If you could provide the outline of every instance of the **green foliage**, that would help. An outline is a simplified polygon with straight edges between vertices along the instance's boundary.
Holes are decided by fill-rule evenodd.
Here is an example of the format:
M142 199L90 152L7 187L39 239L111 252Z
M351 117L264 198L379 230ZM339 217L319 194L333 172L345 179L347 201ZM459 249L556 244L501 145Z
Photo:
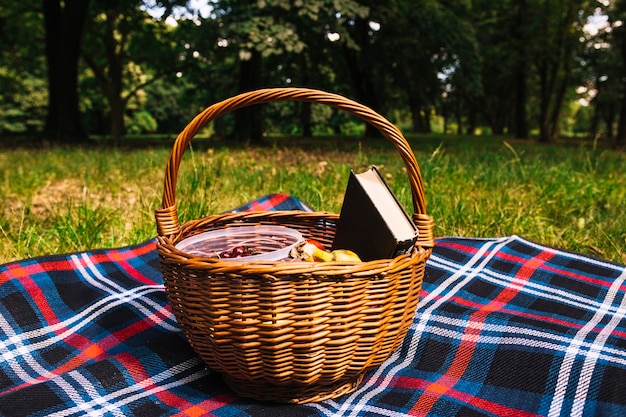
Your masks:
M205 107L249 88L297 85L335 91L369 105L384 114L403 114L408 127L417 133L431 130L516 133L523 124L548 139L572 132L614 138L623 96L624 66L622 60L624 1L600 2L593 0L480 0L444 1L438 0L377 2L370 0L212 0L208 16L189 9L188 1L94 0L90 3L80 62L80 110L89 133L119 136L141 132L175 133ZM16 2L0 0L0 128L0 134L35 133L41 130L46 116L47 96L44 25L41 1L31 0ZM346 124L333 112L323 121L303 107L290 110L288 123L281 127L283 112L267 112L269 133L339 132ZM593 35L583 29L592 14L607 14L607 25ZM216 122L215 130L225 137L238 131L232 115ZM572 116L579 86L591 109L577 112L584 120ZM241 69L255 60L249 73ZM170 25L173 15L178 18L176 25Z
M43 127L43 123L45 118L47 99L47 92L45 82L41 78L25 72L19 73L16 71L0 67L0 87L4 93L0 97L0 134L33 133L40 131Z
M139 111L133 113L133 118L126 122L126 128L128 133L130 134L153 133L157 131L157 121L149 112L145 111Z
M100 112L107 115L110 122L110 133L114 136L118 137L124 134L126 129L124 114L132 110L138 99L140 104L145 95L144 88L159 79L176 74L184 67L184 60L180 57L178 41L173 37L174 29L163 20L154 19L140 7L143 2L134 0L127 0L118 2L94 1L90 13L91 23L86 30L83 56L91 74L104 93L106 99L99 102L105 106ZM139 125L139 130L146 128L145 123L131 125L128 133L136 133ZM170 2L169 6L175 6L177 2ZM142 114L136 118L147 119Z
M0 50L0 135L11 134L35 133L42 129L45 117L48 94L43 63L43 19L39 12L41 5L33 0L28 0L17 2L2 0L0 4L0 42L2 46Z

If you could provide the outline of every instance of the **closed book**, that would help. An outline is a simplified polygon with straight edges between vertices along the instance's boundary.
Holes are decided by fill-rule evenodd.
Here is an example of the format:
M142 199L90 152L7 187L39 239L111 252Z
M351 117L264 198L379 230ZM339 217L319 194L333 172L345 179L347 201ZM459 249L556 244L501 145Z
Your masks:
M337 224L332 249L346 249L354 251L364 262L377 259L390 259L410 251L414 245L418 235L418 230L411 219L376 168L376 166L364 172L357 174L351 171L348 181L340 214Z

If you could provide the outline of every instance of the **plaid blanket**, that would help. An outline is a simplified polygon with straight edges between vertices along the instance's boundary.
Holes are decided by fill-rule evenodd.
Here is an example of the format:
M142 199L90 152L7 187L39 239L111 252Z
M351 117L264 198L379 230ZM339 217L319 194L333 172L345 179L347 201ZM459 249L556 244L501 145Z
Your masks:
M406 339L384 364L368 373L358 390L339 399L306 405L279 405L238 398L227 389L219 375L206 368L184 339L166 303L154 240L128 247L29 259L0 266L0 416L72 416L76 415L155 416L366 416L426 415L433 416L626 416L626 270L623 266L554 249L514 236L490 239L440 238L428 263L420 303ZM244 207L309 209L290 196L272 195Z

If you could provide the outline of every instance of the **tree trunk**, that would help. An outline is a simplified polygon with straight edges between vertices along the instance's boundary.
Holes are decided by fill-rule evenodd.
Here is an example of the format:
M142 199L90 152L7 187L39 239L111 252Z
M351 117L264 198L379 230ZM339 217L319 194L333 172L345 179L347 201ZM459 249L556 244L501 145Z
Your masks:
M462 135L463 133L462 107L460 97L456 97L455 100L455 113L457 124L457 135Z
M369 53L365 50L368 46L368 22L362 19L356 19L355 24L355 33L361 47L359 51L353 49L345 45L343 47L345 58L355 91L357 101L359 101L375 110L379 110L380 108L373 81L372 65L367 64L367 60L363 55ZM378 130L369 124L366 124L365 137L371 137L380 136Z
M567 9L563 11L562 18L556 24L552 21L544 20L544 27L554 26L556 33L553 40L553 54L545 54L540 58L538 67L540 79L540 142L552 142L559 133L559 121L568 81L571 74L570 62L573 43L578 41L571 37L571 29L574 24L577 8L571 3L566 5ZM545 34L551 33L546 29Z
M527 110L526 106L527 102L527 78L525 64L519 66L517 73L516 88L515 115L515 137L521 139L528 139L530 136L530 131L528 121Z
M550 96L551 96L548 84L548 79L547 70L544 65L539 68L540 88L540 94L539 117L539 141L546 143L551 141L549 122L549 108Z
M605 114L606 134L606 138L610 140L614 139L614 134L615 112L615 104L611 103L607 105L607 108ZM622 97L622 102L626 101L626 98Z
M263 137L263 124L260 106L249 106L235 111L235 120L233 136L234 140L241 142L261 143ZM240 59L239 88L240 92L246 92L260 88L262 83L262 59L259 51L253 50L248 60Z
M300 105L300 129L302 137L312 137L311 114L312 116L311 103L309 102L301 102ZM309 85L309 66L307 56L307 54L302 53L299 57L299 63L301 79L301 84L305 86Z
M599 126L600 118L600 107L597 103L593 109L593 114L591 120L590 119L589 135L591 139L595 139L598 135ZM599 92L598 95L600 94Z
M55 143L85 142L88 138L81 121L78 100L78 63L80 52L80 44L87 10L88 0L67 0L62 3L58 0L44 0L44 11L46 35L46 56L48 67L48 88L49 92L48 111L43 136L44 141Z
M303 137L313 137L311 122L311 103L307 102L302 102L300 110L300 123L301 133Z
M431 131L430 120L428 110L423 107L423 102L420 98L420 94L416 93L407 83L408 89L408 99L409 109L411 114L412 128L412 133L430 133ZM447 108L445 111L447 117ZM444 109L446 105L444 104Z
M626 146L626 92L622 96L621 105L618 124L617 132L614 143L615 147L622 148ZM607 136L612 133L612 120L611 122L611 129L609 129L609 125L607 125Z
M428 109L425 109L421 107L410 106L412 125L412 133L431 133L432 130L431 127Z
M527 112L527 68L528 64L527 55L527 45L525 31L526 31L527 5L526 0L519 0L517 13L516 17L517 21L513 29L513 33L517 41L518 53L518 63L515 76L516 94L514 117L515 122L514 129L515 138L526 139L530 137Z
M125 134L125 125L124 116L126 105L126 101L122 98L123 82L123 73L124 63L121 54L117 51L126 49L126 43L124 35L122 39L116 40L116 22L119 17L119 11L112 7L106 10L106 25L107 29L104 38L107 62L109 67L108 76L103 78L105 85L105 89L109 103L110 119L110 133L116 142Z
M124 115L126 106L123 99L119 96L109 96L110 116L110 133L113 138L116 142L125 135L125 124Z
M440 116L442 117L443 121L443 129L442 129L444 134L447 134L448 130L448 122L449 124L448 118L449 120L448 111L448 106L446 102L442 100L440 111ZM415 125L413 125L413 131L415 131Z
M552 139L557 139L560 135L560 125L561 113L570 78L571 71L568 64L565 64L564 69L564 75L556 92L550 122L551 131L550 132Z
M619 116L617 133L614 145L619 148L626 147L626 89L622 89L622 94L620 114ZM620 26L619 31L616 35L618 39L619 48L624 69L626 66L626 29ZM607 123L607 132L609 127Z
M472 107L469 108L469 109L467 125L466 133L469 135L474 135L476 131L477 125L477 114L476 110Z

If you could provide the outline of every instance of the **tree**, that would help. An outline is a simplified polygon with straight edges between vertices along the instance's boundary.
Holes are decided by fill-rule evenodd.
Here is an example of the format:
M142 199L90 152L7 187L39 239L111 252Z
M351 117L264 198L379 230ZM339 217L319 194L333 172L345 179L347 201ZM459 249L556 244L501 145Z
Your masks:
M573 69L574 59L582 46L580 39L583 35L582 30L590 11L590 3L596 3L583 0L529 0L529 25L534 36L529 49L529 56L533 57L533 62L539 88L539 110L538 119L540 142L551 142L559 136L560 118L567 89L571 87L570 83Z
M182 70L188 63L180 53L185 49L173 38L174 28L165 22L165 18L155 19L140 7L142 2L135 0L121 0L115 1L95 0L90 11L92 24L86 34L86 42L83 57L105 95L108 103L109 132L113 138L118 139L125 134L125 118L129 103L148 85L164 77L173 75ZM168 2L169 7L173 6L176 2Z
M471 110L481 114L493 133L497 134L510 133L510 127L514 125L515 135L519 137L527 137L525 125L526 114L527 72L530 65L528 61L528 33L529 29L526 25L527 0L514 1L508 0L497 2L486 0L477 0L472 3L472 12L475 23L475 30L480 58L479 68L482 87L476 95L467 95Z
M484 93L476 102L476 106L483 109L483 113L494 133L499 134L508 132L519 138L529 137L531 116L535 118L534 126L538 127L541 141L548 142L559 136L564 103L568 92L572 89L573 75L582 46L583 27L597 2L588 0L506 0L496 3L486 0L475 0L472 5L477 25L476 33L479 40ZM528 108L534 109L531 115Z
M624 74L620 49L616 43L616 37L620 36L619 23L613 29L611 19L615 19L619 22L619 16L614 14L615 8L604 8L597 10L592 23L584 34L583 47L577 58L574 74L574 79L580 101L591 106L592 113L589 120L588 131L590 137L595 139L614 140L615 136L614 126L618 115L624 90L622 78Z
M45 52L48 66L48 88L49 92L48 111L43 136L43 140L57 143L78 142L83 142L87 140L87 135L82 125L78 102L78 65L82 36L89 0L43 0L43 6L46 33L45 40L46 48Z
M303 47L286 48L283 53L270 55L265 61L266 78L271 79L280 79L284 85L297 85L334 91L345 94L363 102L372 105L369 100L361 96L355 90L350 66L346 63L346 51L360 49L358 43L352 38L351 23L368 15L370 9L352 0L335 1L325 0L309 1L296 7L283 0L272 0L272 4L283 12L272 11L274 15L283 16L285 23L296 29L298 38ZM336 125L332 122L344 118L345 114L308 103L297 103L293 108L293 116L299 132L304 136L311 136L322 113L326 114L323 128L333 129Z
M481 89L479 76L478 57L475 34L469 18L471 16L468 2L442 2L434 0L428 0L417 3L409 1L397 1L381 12L382 17L381 21L379 54L388 62L388 66L379 72L391 74L396 91L407 105L411 115L413 131L419 133L431 132L430 120L432 111L438 107L445 112L447 108L447 101L454 95L457 103L467 96L476 96ZM461 117L457 117L459 125Z
M613 31L614 47L618 49L621 60L621 98L619 118L617 134L615 141L615 146L621 148L626 147L626 89L624 85L626 82L626 28L623 26L626 18L626 1L622 0L618 0L614 2L614 6L610 13L613 24Z
M305 74L309 73L308 62L320 62L316 52L311 52L323 42L329 43L327 36L329 32L340 34L342 41L336 44L349 43L350 47L355 47L348 33L348 22L353 22L354 16L361 16L367 13L367 8L353 0L313 0L305 2L294 2L287 0L262 0L251 4L242 0L220 0L215 2L214 16L221 31L220 42L232 50L238 61L237 73L239 82L237 92L241 92L278 83L273 80L268 81L264 74L269 70L265 67L272 57L279 57L284 63L297 62ZM255 106L238 110L235 114L234 138L243 141L260 141L263 133L261 108ZM308 79L301 74L297 78L308 84ZM305 113L310 106L303 105L301 108ZM288 65L281 65L281 68L294 68Z
M382 106L380 96L380 92L377 74L379 74L380 64L377 59L380 55L376 53L380 45L373 41L368 19L358 17L355 20L351 33L360 48L351 48L346 44L343 45L344 56L350 76L356 99L361 102L377 110L382 111ZM372 125L367 125L365 132L365 136L371 137L379 135L377 131Z
M530 137L530 133L527 108L528 92L528 67L527 63L529 59L527 44L527 39L531 38L528 32L528 0L519 0L517 3L515 21L512 31L512 37L514 40L514 46L517 53L513 55L517 58L517 64L514 71L515 82L515 104L513 133L516 138L527 139Z
M45 37L41 4L38 0L26 0L18 2L7 0L0 0L0 55L0 134L19 135L37 135L41 132L46 115L48 97L46 79L46 66L44 54L44 41Z
M302 50L303 46L299 40L295 28L280 20L281 14L274 16L271 11L280 7L275 7L262 1L250 4L241 0L221 0L215 3L214 17L220 30L218 41L231 51L237 58L237 68L238 83L236 89L232 94L243 92L260 88L265 85L263 77L263 59L275 54L280 54L287 50ZM263 124L262 109L256 106L239 109L234 115L235 121L232 138L237 141L261 142L263 135Z
M446 127L456 121L457 132L472 132L479 123L487 123L494 133L509 133L526 138L531 128L540 130L542 141L558 137L566 101L572 99L575 86L586 85L596 114L589 118L592 127L606 123L608 134L621 109L626 109L623 81L626 49L620 11L626 0L607 2L604 10L615 24L593 42L581 29L600 3L595 0L457 0L393 0L387 3L373 0L257 0L213 0L211 15L178 21L178 26L165 24L165 17L177 13L176 6L186 8L186 0L134 0L50 1L24 0L20 2L0 1L0 60L0 130L30 132L38 128L33 119L42 110L41 102L48 99L44 137L55 142L85 140L87 136L81 123L118 138L124 135L126 124L138 115L151 130L158 119L163 130L172 130L208 104L240 92L267 86L299 85L331 90L353 98L385 114L393 114L400 122L411 121L415 132L428 132L433 114L443 115ZM267 128L287 127L289 132L310 135L325 128L337 132L351 119L330 109L323 117L316 106L304 103L276 103L271 106L252 106L217 120L213 126L243 141L259 141ZM620 140L626 133L626 120L617 129ZM40 86L48 78L49 98ZM165 10L161 18L154 16L154 7ZM89 25L85 27L85 6Z

